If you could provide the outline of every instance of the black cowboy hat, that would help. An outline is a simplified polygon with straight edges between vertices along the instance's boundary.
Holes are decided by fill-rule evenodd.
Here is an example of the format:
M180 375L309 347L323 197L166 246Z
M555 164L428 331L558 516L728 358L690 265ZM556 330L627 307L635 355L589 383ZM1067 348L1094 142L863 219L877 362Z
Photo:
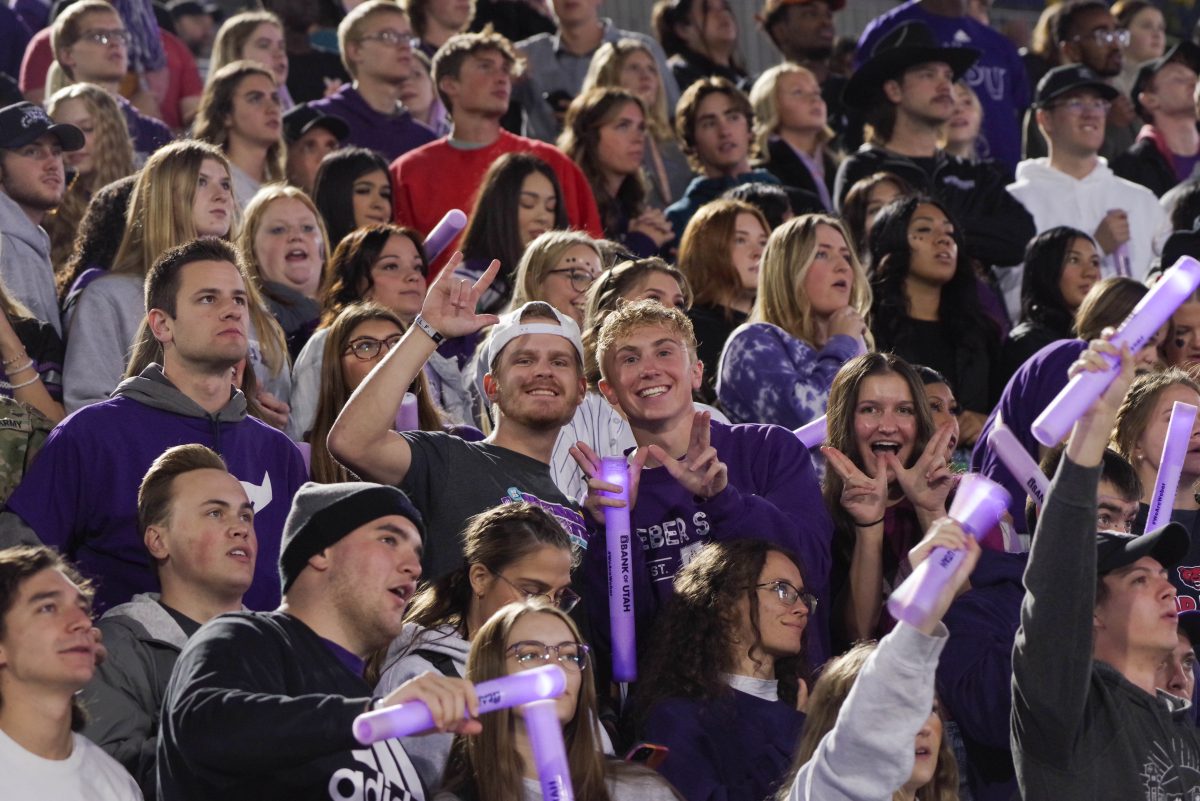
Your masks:
M909 21L894 28L877 43L869 58L851 77L843 90L842 99L845 106L861 109L868 105L881 94L883 82L900 78L907 69L924 63L939 62L949 64L956 81L981 58L981 52L973 48L945 47L939 45L929 27L920 21Z

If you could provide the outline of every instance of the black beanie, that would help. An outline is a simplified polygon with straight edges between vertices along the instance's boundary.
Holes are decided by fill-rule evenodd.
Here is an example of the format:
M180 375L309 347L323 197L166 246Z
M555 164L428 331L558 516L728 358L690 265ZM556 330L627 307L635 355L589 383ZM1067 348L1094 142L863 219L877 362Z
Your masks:
M279 568L282 584L282 592L286 592L312 556L331 546L356 529L374 520L391 515L400 515L413 522L423 540L425 534L421 515L404 493L395 487L365 482L349 482L329 484L306 482L295 494L284 527L280 549Z

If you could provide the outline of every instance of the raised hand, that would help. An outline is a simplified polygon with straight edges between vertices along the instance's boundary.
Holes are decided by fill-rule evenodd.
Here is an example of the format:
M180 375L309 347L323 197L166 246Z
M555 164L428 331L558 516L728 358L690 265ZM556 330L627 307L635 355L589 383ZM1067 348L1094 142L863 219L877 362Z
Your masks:
M588 478L588 492L583 505L597 523L604 524L604 508L621 508L626 504L620 499L601 494L605 492L618 493L620 488L597 477L601 470L601 459L586 443L579 441L568 450L576 463ZM629 465L629 507L631 512L636 502L641 473L648 455L647 448L637 448Z
M443 268L429 288L420 313L423 318L436 330L448 338L452 338L466 335L498 322L498 316L490 314L475 314L480 296L492 283L499 271L500 262L494 259L485 272L473 284L466 279L455 277L453 273L463 260L462 252L456 252Z
M953 424L947 423L940 427L929 440L922 454L911 467L905 467L894 453L887 452L883 454L888 468L892 471L898 484L921 516L929 518L929 522L946 514L946 499L954 483L954 478L948 467L946 459L947 446L953 433Z
M857 525L863 527L877 523L884 517L888 498L887 466L882 453L877 455L875 477L868 476L854 464L852 460L836 448L825 446L820 449L827 459L828 465L843 481L843 489L840 502L846 512Z
M657 445L649 445L649 455L661 463L676 481L694 495L707 500L724 490L728 483L728 467L721 461L717 452L710 444L711 416L710 412L695 412L687 452L681 462Z

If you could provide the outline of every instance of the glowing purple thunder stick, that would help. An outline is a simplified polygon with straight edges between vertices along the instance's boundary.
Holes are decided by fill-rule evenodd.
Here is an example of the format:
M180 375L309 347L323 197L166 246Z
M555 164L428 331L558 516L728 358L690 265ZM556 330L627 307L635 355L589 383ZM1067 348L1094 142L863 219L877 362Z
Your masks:
M437 224L424 241L423 245L427 259L431 262L435 262L442 252L467 224L467 215L459 209L450 209Z
M1126 344L1134 354L1141 349L1167 321L1177 308L1194 294L1200 283L1200 262L1190 256L1183 256L1163 276L1142 299L1122 324L1110 342L1118 348ZM1037 441L1052 448L1065 438L1074 424L1104 392L1114 379L1118 369L1118 361L1110 357L1111 368L1103 372L1084 372L1076 375L1036 419L1031 429Z
M632 572L632 546L629 501L629 473L625 456L615 456L602 458L600 478L604 481L622 487L619 493L603 493L607 497L624 501L626 505L620 508L604 507L607 550L609 611L611 631L613 677L618 682L632 682L637 680L636 647Z
M795 435L805 447L811 449L822 443L826 439L827 431L827 417L824 415L792 431Z
M567 677L559 665L546 665L476 684L480 714L556 697L565 691ZM364 745L391 738L409 736L432 728L434 724L432 713L423 701L411 701L362 714L354 719L353 733L357 741Z
M1189 447L1194 424L1198 411L1196 406L1181 402L1175 402L1172 411L1163 446L1162 454L1145 526L1145 531L1151 531L1168 522L1172 511L1180 476Z
M550 699L524 704L522 711L541 788L543 801L574 801L574 795L561 727L555 702Z
M945 584L952 576L965 556L965 551L935 547L929 555L893 593L887 604L889 611L894 618L916 626L928 619ZM968 534L978 540L983 538L999 521L1008 507L1011 498L1004 488L980 474L967 474L960 480L954 500L948 513Z
M399 407L395 421L395 431L399 432L419 430L418 411L418 399L412 392L406 392Z
M1038 506L1043 505L1048 489L1048 479L1011 430L999 423L993 428L988 437L988 445L1013 476Z

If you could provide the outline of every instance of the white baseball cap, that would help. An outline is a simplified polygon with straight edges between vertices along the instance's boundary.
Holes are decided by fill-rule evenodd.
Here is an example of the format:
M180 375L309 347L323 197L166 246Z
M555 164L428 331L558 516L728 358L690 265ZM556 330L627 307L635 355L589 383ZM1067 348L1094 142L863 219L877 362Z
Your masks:
M514 339L527 334L549 334L563 337L571 343L579 355L581 363L584 359L584 351L579 327L573 319L561 313L543 301L532 301L500 316L499 321L491 330L486 347L486 366L491 369L503 348ZM527 322L521 322L522 315L532 308L537 308L539 312L553 314L558 323L544 319L544 314Z

